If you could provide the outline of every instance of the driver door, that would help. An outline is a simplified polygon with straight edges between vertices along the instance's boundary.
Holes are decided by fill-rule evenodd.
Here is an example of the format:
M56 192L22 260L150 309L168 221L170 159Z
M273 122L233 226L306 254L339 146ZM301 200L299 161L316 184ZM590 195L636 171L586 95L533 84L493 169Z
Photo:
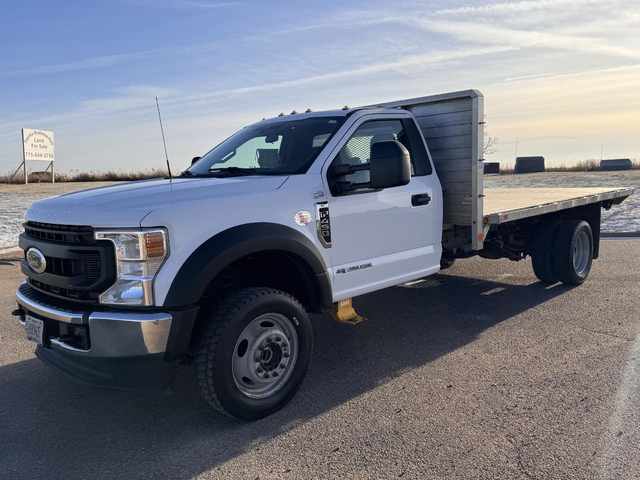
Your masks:
M442 211L440 185L435 177L422 136L410 114L401 117L379 114L365 116L354 124L323 172L329 190L328 207L330 213L332 269L334 301L340 300L426 276L439 271L441 252L441 231ZM371 147L375 142L397 140L406 147L411 156L412 176L408 185L378 190L363 188L342 194L337 191L331 167L340 164L360 165L369 163ZM361 184L368 182L369 171L360 171L339 179Z

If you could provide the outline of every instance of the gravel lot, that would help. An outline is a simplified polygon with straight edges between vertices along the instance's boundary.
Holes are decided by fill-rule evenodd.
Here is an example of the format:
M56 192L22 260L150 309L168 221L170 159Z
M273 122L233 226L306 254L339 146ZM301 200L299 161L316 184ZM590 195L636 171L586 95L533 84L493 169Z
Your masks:
M414 287L397 287L356 299L355 307L367 320L356 327L337 324L327 315L314 317L315 353L307 381L289 406L269 418L253 423L241 423L218 415L199 399L192 371L185 367L179 375L177 394L166 398L119 397L95 392L65 381L38 361L18 322L9 314L14 307L13 292L22 280L16 254L0 258L0 478L222 478L226 479L387 478L504 478L640 478L640 284L640 241L606 240L588 281L582 287L548 286L536 281L530 263L468 259Z

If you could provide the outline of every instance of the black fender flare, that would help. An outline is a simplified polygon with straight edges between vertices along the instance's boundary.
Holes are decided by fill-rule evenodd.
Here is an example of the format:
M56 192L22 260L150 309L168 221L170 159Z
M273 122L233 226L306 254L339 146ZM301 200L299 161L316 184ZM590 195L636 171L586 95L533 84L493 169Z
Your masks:
M321 306L328 311L332 305L332 289L326 266L316 247L311 240L303 234L289 227L272 223L251 223L230 228L219 233L207 240L194 251L184 263L173 280L163 305L165 307L180 307L198 302L208 286L220 271L233 262L247 255L268 250L284 251L295 255L307 263L315 275L321 294Z

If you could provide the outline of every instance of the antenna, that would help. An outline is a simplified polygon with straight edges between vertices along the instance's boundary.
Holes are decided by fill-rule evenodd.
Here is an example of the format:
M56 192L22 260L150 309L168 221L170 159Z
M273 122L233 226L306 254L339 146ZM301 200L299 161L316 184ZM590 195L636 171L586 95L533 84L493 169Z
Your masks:
M166 144L163 128L160 111L158 100L158 97L156 97L156 101L159 119L161 130L164 148L166 160L169 175L170 183L172 177L170 165L168 157L167 149Z

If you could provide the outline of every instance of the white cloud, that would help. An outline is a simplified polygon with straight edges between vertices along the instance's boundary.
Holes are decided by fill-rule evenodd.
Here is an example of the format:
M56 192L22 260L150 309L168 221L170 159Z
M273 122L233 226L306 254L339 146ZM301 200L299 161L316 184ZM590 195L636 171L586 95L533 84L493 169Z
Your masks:
M365 78L386 72L400 72L408 70L415 74L417 70L421 70L455 61L516 50L517 47L490 46L486 47L433 52L427 54L406 56L391 62L383 62L367 64L353 69L302 77L290 80L217 90L213 93L207 92L185 93L191 90L187 88L166 88L147 86L135 86L121 89L116 97L81 101L77 109L58 115L52 115L33 120L34 123L48 124L66 122L97 115L101 116L149 108L155 96L159 96L164 106L177 106L182 109L199 105L205 105L213 103L220 99L227 99L236 97L301 87L310 87L316 85L326 86L348 79ZM18 122L7 122L0 125L0 130L8 131L17 128Z
M208 3L202 2L182 1L178 1L175 5L179 6L210 9L211 8L218 8L231 7L241 5L245 2L228 2Z
M638 83L630 73L640 57L640 20L632 1L554 0L532 0L435 9L427 9L424 2L368 5L366 9L327 10L307 24L292 25L292 19L266 24L271 30L257 33L241 32L233 39L112 55L26 70L0 72L0 77L45 75L100 68L110 76L126 68L125 62L142 61L172 69L172 60L187 72L184 76L146 78L138 85L115 89L96 98L79 100L58 109L30 114L13 108L3 112L0 128L0 162L16 155L3 146L12 143L20 126L30 125L63 132L76 146L85 144L85 133L98 131L105 147L96 158L151 158L139 138L155 138L157 126L154 97L159 95L172 155L188 156L204 148L236 126L294 108L363 104L466 88L479 88L485 93L491 133L507 144L513 131L528 131L537 138L592 135L626 130L630 119L636 112ZM240 2L173 1L145 2L145 6L203 9L237 6ZM606 122L607 109L619 112L619 120ZM599 81L586 81L591 75Z
M538 0L536 1L506 2L492 3L484 5L477 5L453 8L436 10L433 15L451 16L449 15L471 15L492 14L511 15L515 13L523 13L543 9L556 9L577 6L581 6L590 4L593 5L599 3L595 0Z
M189 8L202 9L215 9L240 6L246 3L242 1L218 2L214 2L183 0L129 0L127 3L134 5L153 8L166 8L185 9Z
M109 55L91 58L74 62L55 64L27 69L0 71L0 78L33 75L43 75L54 74L72 71L111 67L110 66L134 60L144 56L148 56L169 49L158 49L154 50L148 50L128 53Z
M493 44L508 45L521 48L528 47L542 47L551 49L572 50L587 52L596 52L628 58L640 59L640 50L606 40L601 38L585 36L567 35L560 32L552 32L529 30L520 30L493 25L477 23L471 29L469 24L465 22L445 22L426 19L413 19L411 23L433 32L443 33L451 36L458 40L486 44Z
M521 76L508 78L504 79L505 82L519 81L526 80L536 79L546 77L556 77L563 76L586 73L591 72L600 72L608 70L614 70L620 67L615 67L611 68L594 68L590 69L576 70L560 72L552 72ZM639 65L632 65L629 67L635 67Z

